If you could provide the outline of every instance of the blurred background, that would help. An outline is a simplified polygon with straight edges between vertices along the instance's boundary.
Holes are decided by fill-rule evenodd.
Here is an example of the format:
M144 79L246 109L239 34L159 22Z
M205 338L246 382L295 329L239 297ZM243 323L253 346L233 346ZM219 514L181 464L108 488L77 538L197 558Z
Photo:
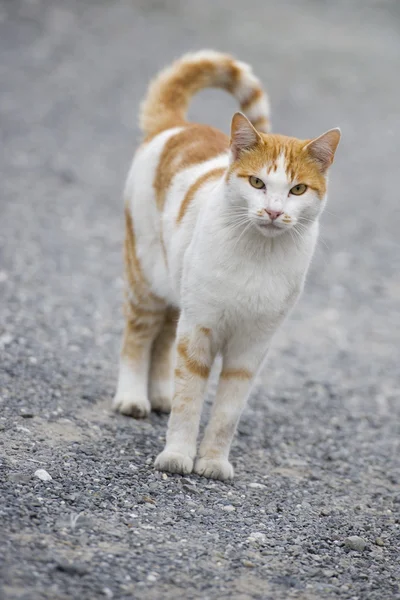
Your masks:
M10 542L0 547L9 598L37 599L111 597L177 598L184 589L211 589L209 597L265 597L266 580L274 600L330 598L394 598L398 592L398 492L400 481L399 377L400 287L400 3L395 0L58 0L0 0L0 469L6 469L0 490L0 520ZM230 487L201 480L180 481L156 474L150 464L163 445L167 419L154 415L142 422L113 415L109 407L115 384L122 323L123 185L138 140L137 112L149 81L159 69L185 52L205 48L229 52L252 65L270 95L273 131L308 139L338 125L343 135L331 173L328 206L322 220L321 237L302 298L275 340L266 369L242 419L231 455L238 476ZM190 117L228 131L235 102L221 91L204 91L192 102ZM255 558L244 542L251 531L260 531L260 518L268 529L268 552ZM341 539L356 532L373 545L370 553L347 557ZM46 486L32 474L39 465L49 470L54 482ZM79 560L75 571L64 565L66 560ZM149 594L158 577L163 590ZM140 494L152 495L150 505Z

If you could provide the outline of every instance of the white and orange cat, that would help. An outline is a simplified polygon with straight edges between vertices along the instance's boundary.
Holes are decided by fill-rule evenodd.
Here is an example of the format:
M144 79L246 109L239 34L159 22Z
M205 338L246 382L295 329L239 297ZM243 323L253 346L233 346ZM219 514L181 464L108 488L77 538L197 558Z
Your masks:
M114 407L122 414L145 418L151 410L171 411L165 447L154 462L157 469L185 474L192 473L224 480L232 478L234 471L229 459L230 445L253 382L265 359L272 337L299 297L318 237L318 221L326 201L327 172L332 162L340 137L340 130L333 129L314 139L304 140L269 133L268 99L248 65L211 50L187 55L159 74L151 84L141 110L140 122L145 138L134 158L125 189L125 233L126 321ZM219 87L233 93L243 111L233 116L230 139L216 128L187 122L185 116L189 100L196 91L208 87ZM197 440L204 393L211 367L217 354L222 354L222 369L210 419L198 451Z

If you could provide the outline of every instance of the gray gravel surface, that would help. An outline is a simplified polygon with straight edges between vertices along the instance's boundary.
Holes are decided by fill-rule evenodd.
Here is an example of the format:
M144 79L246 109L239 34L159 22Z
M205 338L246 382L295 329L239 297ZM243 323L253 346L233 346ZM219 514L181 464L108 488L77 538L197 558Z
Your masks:
M222 0L112 0L0 0L0 102L2 142L0 201L0 525L1 598L33 600L124 598L163 599L399 599L400 524L399 273L400 6L396 2L356 0L349 2ZM344 134L331 179L329 211L323 218L322 237L301 302L277 338L267 367L243 417L232 453L237 475L232 484L155 473L151 462L163 446L167 417L155 415L140 422L110 413L122 324L121 301L122 185L138 136L135 113L149 78L164 64L185 51L205 47L227 50L252 63L271 94L275 131L309 137L339 124ZM235 102L217 91L201 94L192 106L192 116L227 129ZM49 478L34 474L44 468Z

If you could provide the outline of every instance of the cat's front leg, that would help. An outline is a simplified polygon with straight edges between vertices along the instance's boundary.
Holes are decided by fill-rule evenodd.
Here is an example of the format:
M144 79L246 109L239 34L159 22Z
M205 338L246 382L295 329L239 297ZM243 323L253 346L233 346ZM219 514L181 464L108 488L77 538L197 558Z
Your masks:
M182 316L178 325L176 366L174 375L175 389L169 421L165 448L156 459L155 466L158 470L187 474L193 471L194 459L196 455L196 446L205 389L214 357L210 329L199 326L190 326Z
M234 475L234 470L229 460L229 454L232 441L237 425L251 389L252 384L267 352L269 339L261 339L256 342L242 332L236 334L227 346L226 350L223 356L223 365L211 416L199 449L199 453L194 472L209 478L224 480L232 479Z

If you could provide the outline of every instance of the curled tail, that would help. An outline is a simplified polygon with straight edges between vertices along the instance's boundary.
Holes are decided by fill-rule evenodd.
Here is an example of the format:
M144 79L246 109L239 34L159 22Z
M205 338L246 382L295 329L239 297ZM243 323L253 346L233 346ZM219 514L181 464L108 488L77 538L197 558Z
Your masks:
M141 107L140 118L140 126L146 136L152 136L166 129L186 124L186 112L192 96L201 89L215 87L224 89L232 94L238 101L242 110L257 129L262 132L269 132L269 106L267 97L258 79L247 64L234 60L231 56L213 51L201 51L186 55L159 73L151 83L146 97Z

